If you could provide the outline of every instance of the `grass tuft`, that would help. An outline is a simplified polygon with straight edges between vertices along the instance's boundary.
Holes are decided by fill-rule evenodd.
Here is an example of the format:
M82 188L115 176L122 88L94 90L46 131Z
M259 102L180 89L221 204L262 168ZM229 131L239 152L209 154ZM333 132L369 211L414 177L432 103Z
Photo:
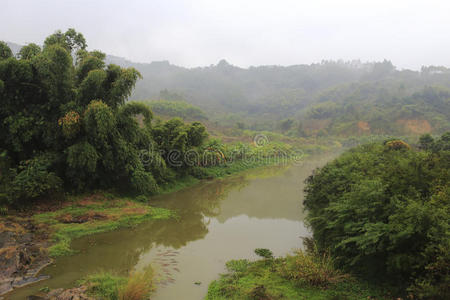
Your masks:
M128 279L127 283L119 288L118 293L120 300L134 300L149 299L151 293L155 290L153 269L151 267L147 267L144 272L136 272L132 273Z
M151 293L155 290L153 269L149 266L144 271L131 273L128 277L117 275L111 272L101 272L90 275L79 281L79 284L87 286L89 294L99 299L120 300L143 300L150 299Z
M294 255L288 255L279 266L278 270L281 276L289 280L294 282L300 286L308 286L321 287L325 288L331 285L341 282L349 277L348 275L343 273L335 268L331 256L327 253L320 254L316 253L315 254L307 253L301 250L297 250Z

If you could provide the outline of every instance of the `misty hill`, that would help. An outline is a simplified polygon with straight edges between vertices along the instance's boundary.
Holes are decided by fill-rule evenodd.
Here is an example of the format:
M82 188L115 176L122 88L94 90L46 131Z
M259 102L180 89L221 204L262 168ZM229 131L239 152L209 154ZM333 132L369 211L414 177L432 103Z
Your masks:
M241 68L222 60L217 64L206 67L188 68L173 65L166 61L147 63L136 63L120 57L107 55L106 62L117 64L123 67L135 67L144 77L138 82L130 100L165 100L187 102L206 112L210 120L214 120L222 125L259 130L273 130L296 136L333 134L338 135L370 134L374 133L403 134L419 134L427 132L439 133L450 129L449 93L450 85L450 69L443 67L423 67L421 71L399 70L389 61L366 63L357 60L348 62L340 61L324 61L318 64L286 66L265 66ZM20 50L20 45L10 43L12 51ZM171 112L177 111L171 105ZM177 109L184 105L176 105Z
M141 72L144 79L138 82L131 98L136 99L147 99L184 100L205 110L211 119L215 119L224 125L232 126L238 124L242 127L258 130L276 130L295 135L335 134L339 135L378 134L420 134L428 132L441 132L450 129L450 98L448 90L450 86L450 70L443 67L425 67L420 71L398 70L388 61L373 63L325 61L319 64L288 66L269 66L251 67L247 69L236 67L223 60L217 64L207 67L189 69L172 65L168 62L155 62L148 64L128 64Z

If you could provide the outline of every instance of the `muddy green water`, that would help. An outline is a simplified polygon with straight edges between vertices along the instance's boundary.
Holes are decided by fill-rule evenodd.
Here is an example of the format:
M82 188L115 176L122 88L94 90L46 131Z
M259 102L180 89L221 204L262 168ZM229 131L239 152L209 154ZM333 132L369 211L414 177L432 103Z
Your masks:
M51 278L17 290L5 299L25 299L29 295L35 294L43 287L56 288L73 286L77 280L88 274L101 270L111 270L115 272L125 274L131 270L140 269L151 264L157 273L160 282L157 290L152 299L161 300L184 299L182 300L201 299L206 295L208 284L224 271L225 262L231 259L245 258L256 259L252 249L259 248L269 248L278 256L288 254L292 249L302 247L301 237L309 234L303 223L304 216L302 204L304 181L311 173L313 169L324 164L330 158L326 157L307 158L303 163L288 167L272 167L250 171L229 178L202 183L178 192L153 198L150 204L175 210L180 215L178 219L151 221L132 229L126 229L82 238L73 242L73 248L80 251L74 255L57 259L55 264L44 269L40 274L49 274Z

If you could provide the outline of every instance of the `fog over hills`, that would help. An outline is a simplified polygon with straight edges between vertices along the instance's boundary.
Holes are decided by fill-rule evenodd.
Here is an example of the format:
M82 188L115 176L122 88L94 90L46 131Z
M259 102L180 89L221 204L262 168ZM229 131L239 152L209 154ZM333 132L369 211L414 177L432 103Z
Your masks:
M233 65L223 59L215 65L192 68L187 68L173 65L166 61L147 63L136 63L121 57L107 55L106 62L126 67L134 67L142 74L143 79L138 81L130 99L135 100L155 100L186 101L204 110L210 118L226 126L234 126L238 123L244 128L260 130L290 130L296 127L303 134L316 134L321 130L327 133L344 134L356 134L368 131L372 133L402 133L411 131L421 133L436 130L440 132L449 127L448 88L450 88L450 69L443 67L422 67L421 71L399 70L389 61L376 62L346 61L323 61L317 64L285 66L262 66L242 68ZM8 43L14 52L19 51L20 45Z

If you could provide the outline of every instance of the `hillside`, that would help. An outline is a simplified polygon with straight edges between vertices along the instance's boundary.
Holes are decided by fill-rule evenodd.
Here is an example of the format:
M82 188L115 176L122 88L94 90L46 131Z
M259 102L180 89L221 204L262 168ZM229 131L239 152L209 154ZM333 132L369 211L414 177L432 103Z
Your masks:
M339 61L324 61L318 64L286 66L263 66L244 68L233 66L223 59L216 65L206 67L188 68L173 65L166 61L147 63L136 63L120 57L107 55L104 62L116 64L122 67L134 67L143 75L143 79L138 81L130 99L135 100L166 100L187 102L203 110L211 121L220 126L244 129L275 131L294 136L340 135L345 136L367 134L393 134L416 135L426 133L441 133L450 129L449 95L450 83L450 69L443 67L423 67L420 71L398 70L389 61L366 63L357 60L349 62ZM20 49L20 45L9 43L14 53Z
M343 135L366 134L405 134L440 133L450 129L450 113L448 108L450 81L450 69L434 67L424 68L420 71L398 70L389 62L373 63L347 62L325 62L318 64L283 67L279 66L263 66L244 69L229 64L223 59L219 64L207 67L188 69L172 65L167 62L154 62L150 64L130 64L142 73L144 79L138 82L131 98L136 99L166 99L174 95L206 111L210 119L218 121L223 126L242 127L255 130L265 130L278 131L292 135L311 135L324 134Z

